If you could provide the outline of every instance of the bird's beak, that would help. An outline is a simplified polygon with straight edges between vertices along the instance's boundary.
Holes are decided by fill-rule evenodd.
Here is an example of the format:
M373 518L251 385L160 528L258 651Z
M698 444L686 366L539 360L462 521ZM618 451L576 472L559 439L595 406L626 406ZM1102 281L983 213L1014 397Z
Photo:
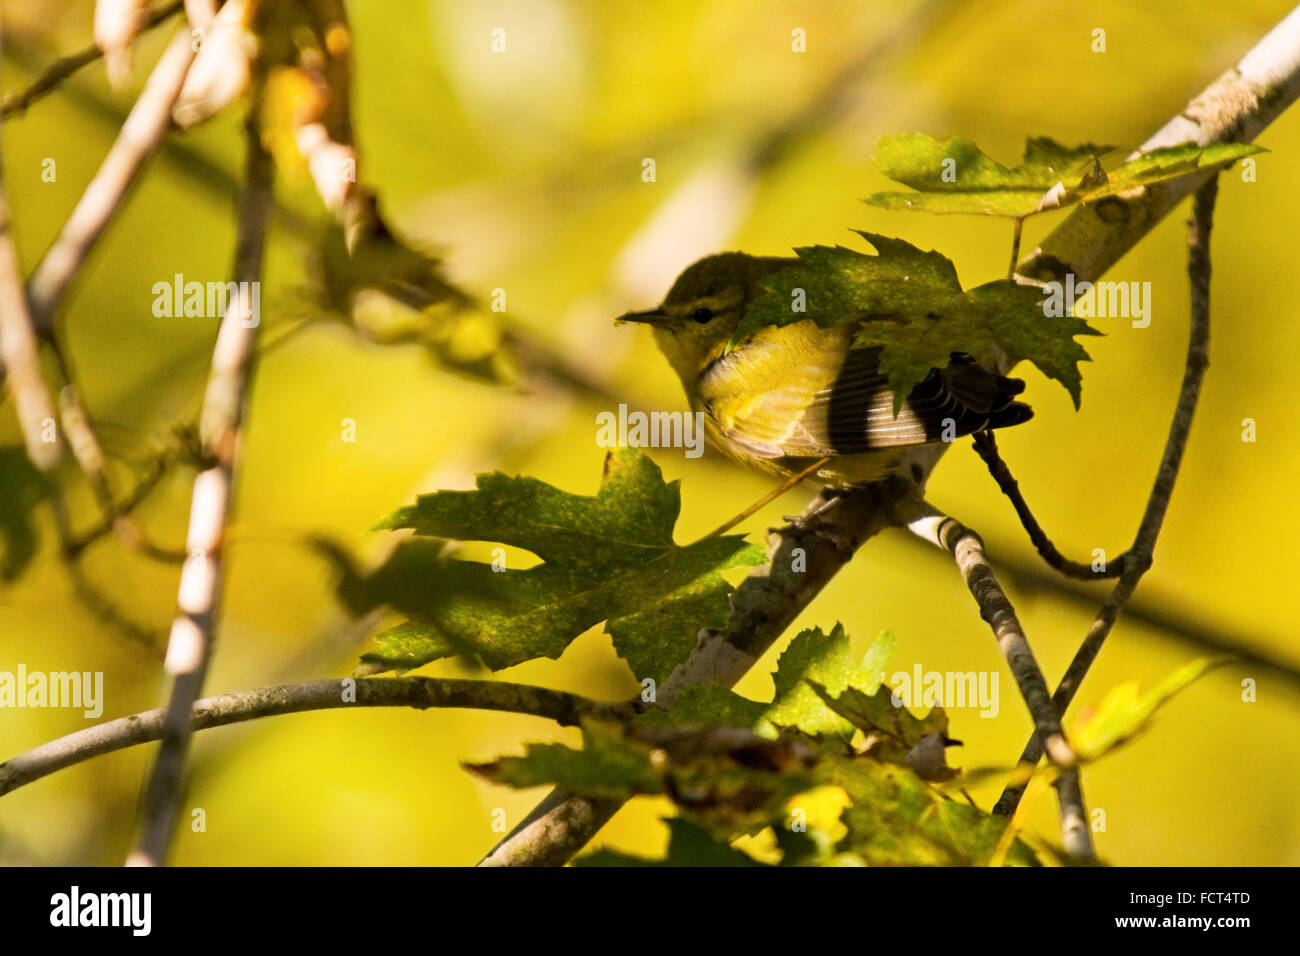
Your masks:
M618 317L615 321L619 323L626 322L630 322L654 325L660 323L667 317L662 308L655 309L638 312L630 312Z

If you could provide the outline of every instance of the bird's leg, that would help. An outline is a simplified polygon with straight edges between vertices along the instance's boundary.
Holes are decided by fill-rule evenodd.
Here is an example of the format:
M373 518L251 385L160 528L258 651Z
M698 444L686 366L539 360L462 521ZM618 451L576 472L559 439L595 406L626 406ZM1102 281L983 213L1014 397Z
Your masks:
M813 505L801 514L784 516L786 524L783 528L769 529L770 532L801 538L810 535L816 535L828 538L833 544L840 548L848 548L848 542L834 530L833 523L825 520L831 511L838 506L851 490L832 487L824 487Z

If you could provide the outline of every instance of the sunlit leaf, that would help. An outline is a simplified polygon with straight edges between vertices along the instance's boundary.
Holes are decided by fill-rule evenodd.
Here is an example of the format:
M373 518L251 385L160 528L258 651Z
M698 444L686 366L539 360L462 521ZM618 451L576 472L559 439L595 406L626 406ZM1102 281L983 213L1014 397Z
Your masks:
M950 214L977 214L1021 218L1051 209L1089 202L1231 162L1265 150L1251 144L1219 143L1204 147L1191 143L1157 149L1127 161L1111 147L1086 144L1071 148L1042 137L1028 139L1021 164L1007 168L985 154L975 143L957 136L942 142L924 134L894 134L880 138L875 155L886 176L916 189L916 193L876 193L865 200L868 204L888 209Z
M1180 667L1145 694L1140 694L1137 681L1124 682L1112 688L1096 707L1079 715L1070 738L1082 759L1094 759L1123 744L1144 730L1156 710L1209 670L1226 662L1224 658L1215 659L1199 658Z

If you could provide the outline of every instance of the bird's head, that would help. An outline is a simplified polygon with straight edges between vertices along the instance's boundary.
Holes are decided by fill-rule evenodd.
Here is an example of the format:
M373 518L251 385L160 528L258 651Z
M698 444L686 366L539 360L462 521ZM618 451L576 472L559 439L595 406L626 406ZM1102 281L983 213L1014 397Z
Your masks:
M748 308L763 292L761 281L790 263L790 259L751 256L737 251L702 258L682 272L659 307L647 311L627 313L617 320L651 325L657 343L685 384L691 382L712 362L720 357Z

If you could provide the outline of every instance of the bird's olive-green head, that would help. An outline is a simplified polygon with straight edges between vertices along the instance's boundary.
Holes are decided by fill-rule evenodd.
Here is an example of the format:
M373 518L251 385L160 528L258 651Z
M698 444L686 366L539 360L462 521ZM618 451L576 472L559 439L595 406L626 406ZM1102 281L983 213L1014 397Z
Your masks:
M757 257L737 252L729 252L706 257L689 266L678 278L659 307L649 311L625 314L618 320L651 324L658 345L688 389L704 368L721 355L747 309L763 292L761 280L791 263L789 258Z

